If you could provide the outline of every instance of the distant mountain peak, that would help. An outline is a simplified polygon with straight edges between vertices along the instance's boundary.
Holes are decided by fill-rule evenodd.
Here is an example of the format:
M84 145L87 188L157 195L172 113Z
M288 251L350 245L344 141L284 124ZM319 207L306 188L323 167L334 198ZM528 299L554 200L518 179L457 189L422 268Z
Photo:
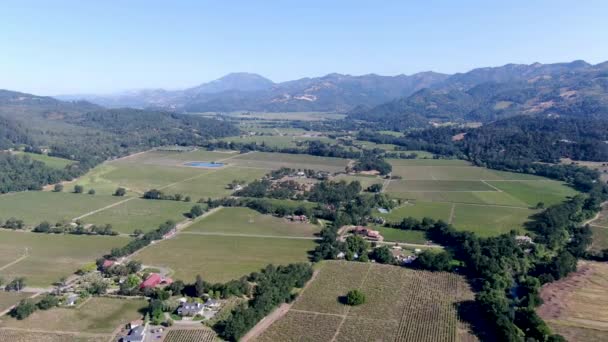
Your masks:
M237 72L233 73L230 73L220 78L210 82L204 83L198 86L186 90L186 92L197 94L206 94L219 93L227 91L241 91L245 92L265 90L271 88L274 84L274 82L258 74L245 72Z

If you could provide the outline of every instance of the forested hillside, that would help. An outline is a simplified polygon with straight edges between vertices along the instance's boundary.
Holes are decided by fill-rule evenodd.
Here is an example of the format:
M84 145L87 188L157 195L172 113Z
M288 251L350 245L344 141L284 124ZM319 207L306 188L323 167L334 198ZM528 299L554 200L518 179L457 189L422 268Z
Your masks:
M78 176L107 159L162 145L199 145L208 139L238 134L238 129L229 123L213 119L170 113L128 109L115 109L111 110L86 102L65 102L48 97L44 97L3 90L0 94L0 150L21 148L37 153L47 149L49 155L69 159L75 161L64 170L55 170L43 167L42 163L35 162L20 156L13 156L6 153L0 153L0 165L3 176L0 180L0 192L41 188L45 184Z

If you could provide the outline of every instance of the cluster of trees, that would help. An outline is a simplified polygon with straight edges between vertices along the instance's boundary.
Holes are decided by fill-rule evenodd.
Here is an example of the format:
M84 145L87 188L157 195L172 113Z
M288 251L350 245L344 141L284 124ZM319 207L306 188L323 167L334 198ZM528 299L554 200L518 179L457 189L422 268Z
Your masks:
M235 196L260 198L264 197L278 199L288 199L303 200L305 196L298 192L302 191L302 185L295 181L290 180L278 182L274 182L267 179L260 180L256 180L250 183L244 188L234 193Z
M104 235L115 236L120 234L113 230L112 224L86 226L81 222L60 222L53 225L47 221L43 221L32 229L33 232L40 233L66 234L85 235Z
M209 208L215 208L220 206L229 207L247 207L263 214L269 214L281 217L289 215L305 215L314 221L316 216L323 217L324 209L318 206L314 207L303 205L294 205L290 203L284 203L280 201L273 201L262 198L239 198L229 197L231 198L214 199L209 199L205 202Z
M4 221L0 218L0 227L8 229L17 230L23 229L25 228L25 224L23 220L12 217Z
M144 193L142 197L145 199L158 200L168 200L179 201L190 202L192 197L188 196L183 196L183 195L179 193L171 195L163 193L162 191L156 189L152 189L145 192Z
M30 299L25 299L20 301L18 305L13 308L10 312L11 316L19 320L25 319L37 310L47 310L52 308L58 306L60 301L58 297L54 295L50 294L46 294L41 300L36 303Z
M117 258L129 255L142 248L148 245L154 241L162 239L164 235L174 230L176 226L174 222L169 220L159 226L156 230L148 232L139 237L135 239L130 241L127 245L119 248L113 248L110 253L110 257Z
M297 147L283 147L269 146L263 142L258 144L257 142L246 143L236 142L217 141L206 143L205 146L211 149L224 149L237 150L243 153L252 151L271 152L294 154L307 154L317 156L354 159L358 158L362 154L358 149L352 148L347 149L342 144L331 144L316 140L312 140L310 141L300 142Z
M41 190L44 185L56 183L65 179L72 179L75 175L70 173L67 169L63 170L48 167L42 162L34 160L25 155L15 155L8 153L0 152L0 193L14 192L18 191L35 190Z
M312 277L313 272L312 267L308 264L292 264L287 266L281 266L275 267L270 265L260 272L254 273L249 277L250 281L255 283L256 285L253 291L252 299L245 305L239 306L233 310L231 315L228 318L217 323L214 328L222 338L232 341L237 341L265 316L271 312L275 307L284 302L290 301L294 299L293 289L303 287L308 280Z
M6 284L4 288L5 291L18 291L16 292L23 290L26 286L26 278L24 277L16 277ZM2 285L2 280L0 277L0 285Z
M365 153L359 158L353 167L353 170L358 171L378 171L382 175L388 175L392 170L392 165L387 162L380 156L375 154L371 154Z

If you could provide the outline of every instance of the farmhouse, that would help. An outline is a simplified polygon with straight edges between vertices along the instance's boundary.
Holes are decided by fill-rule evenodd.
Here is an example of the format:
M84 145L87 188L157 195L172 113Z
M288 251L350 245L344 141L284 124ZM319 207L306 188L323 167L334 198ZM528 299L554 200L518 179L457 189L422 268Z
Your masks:
M157 273L153 273L148 276L145 281L140 284L140 289L147 288L153 288L157 286L162 284L166 285L170 285L174 281L172 279L168 277L164 277Z
M209 298L204 304L206 308L213 309L219 308L221 304L222 303L218 300L213 299Z
M177 313L181 316L194 316L201 313L202 312L204 307L202 303L196 302L183 302L177 310Z
M67 296L65 305L68 306L74 306L79 297L77 294L72 293Z
M305 215L287 215L285 218L290 221L295 222L305 223L308 222L308 217Z
M131 329L128 335L121 338L121 342L139 342L144 341L145 335L145 325L139 325L132 329Z
M519 235L515 237L516 242L519 244L534 244L534 243L532 238L528 236Z
M367 227L361 226L355 226L353 230L352 230L354 234L362 236L367 239L375 241L381 241L384 239L383 238L379 231L374 230Z

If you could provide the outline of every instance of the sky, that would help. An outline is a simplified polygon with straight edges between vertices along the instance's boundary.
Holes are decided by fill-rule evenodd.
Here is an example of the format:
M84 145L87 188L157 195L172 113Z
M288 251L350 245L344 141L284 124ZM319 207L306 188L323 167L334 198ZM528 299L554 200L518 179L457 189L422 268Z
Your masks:
M315 77L334 72L355 75L374 73L384 75L409 74L429 70L446 73L465 72L476 67L497 66L509 63L552 63L583 59L594 64L608 60L608 1L517 0L503 1L413 1L302 0L196 1L115 0L53 1L3 0L0 9L0 88L45 95L95 93L111 93L130 89L153 88L177 89L189 87L218 78L230 72L255 72L278 82L306 77Z

